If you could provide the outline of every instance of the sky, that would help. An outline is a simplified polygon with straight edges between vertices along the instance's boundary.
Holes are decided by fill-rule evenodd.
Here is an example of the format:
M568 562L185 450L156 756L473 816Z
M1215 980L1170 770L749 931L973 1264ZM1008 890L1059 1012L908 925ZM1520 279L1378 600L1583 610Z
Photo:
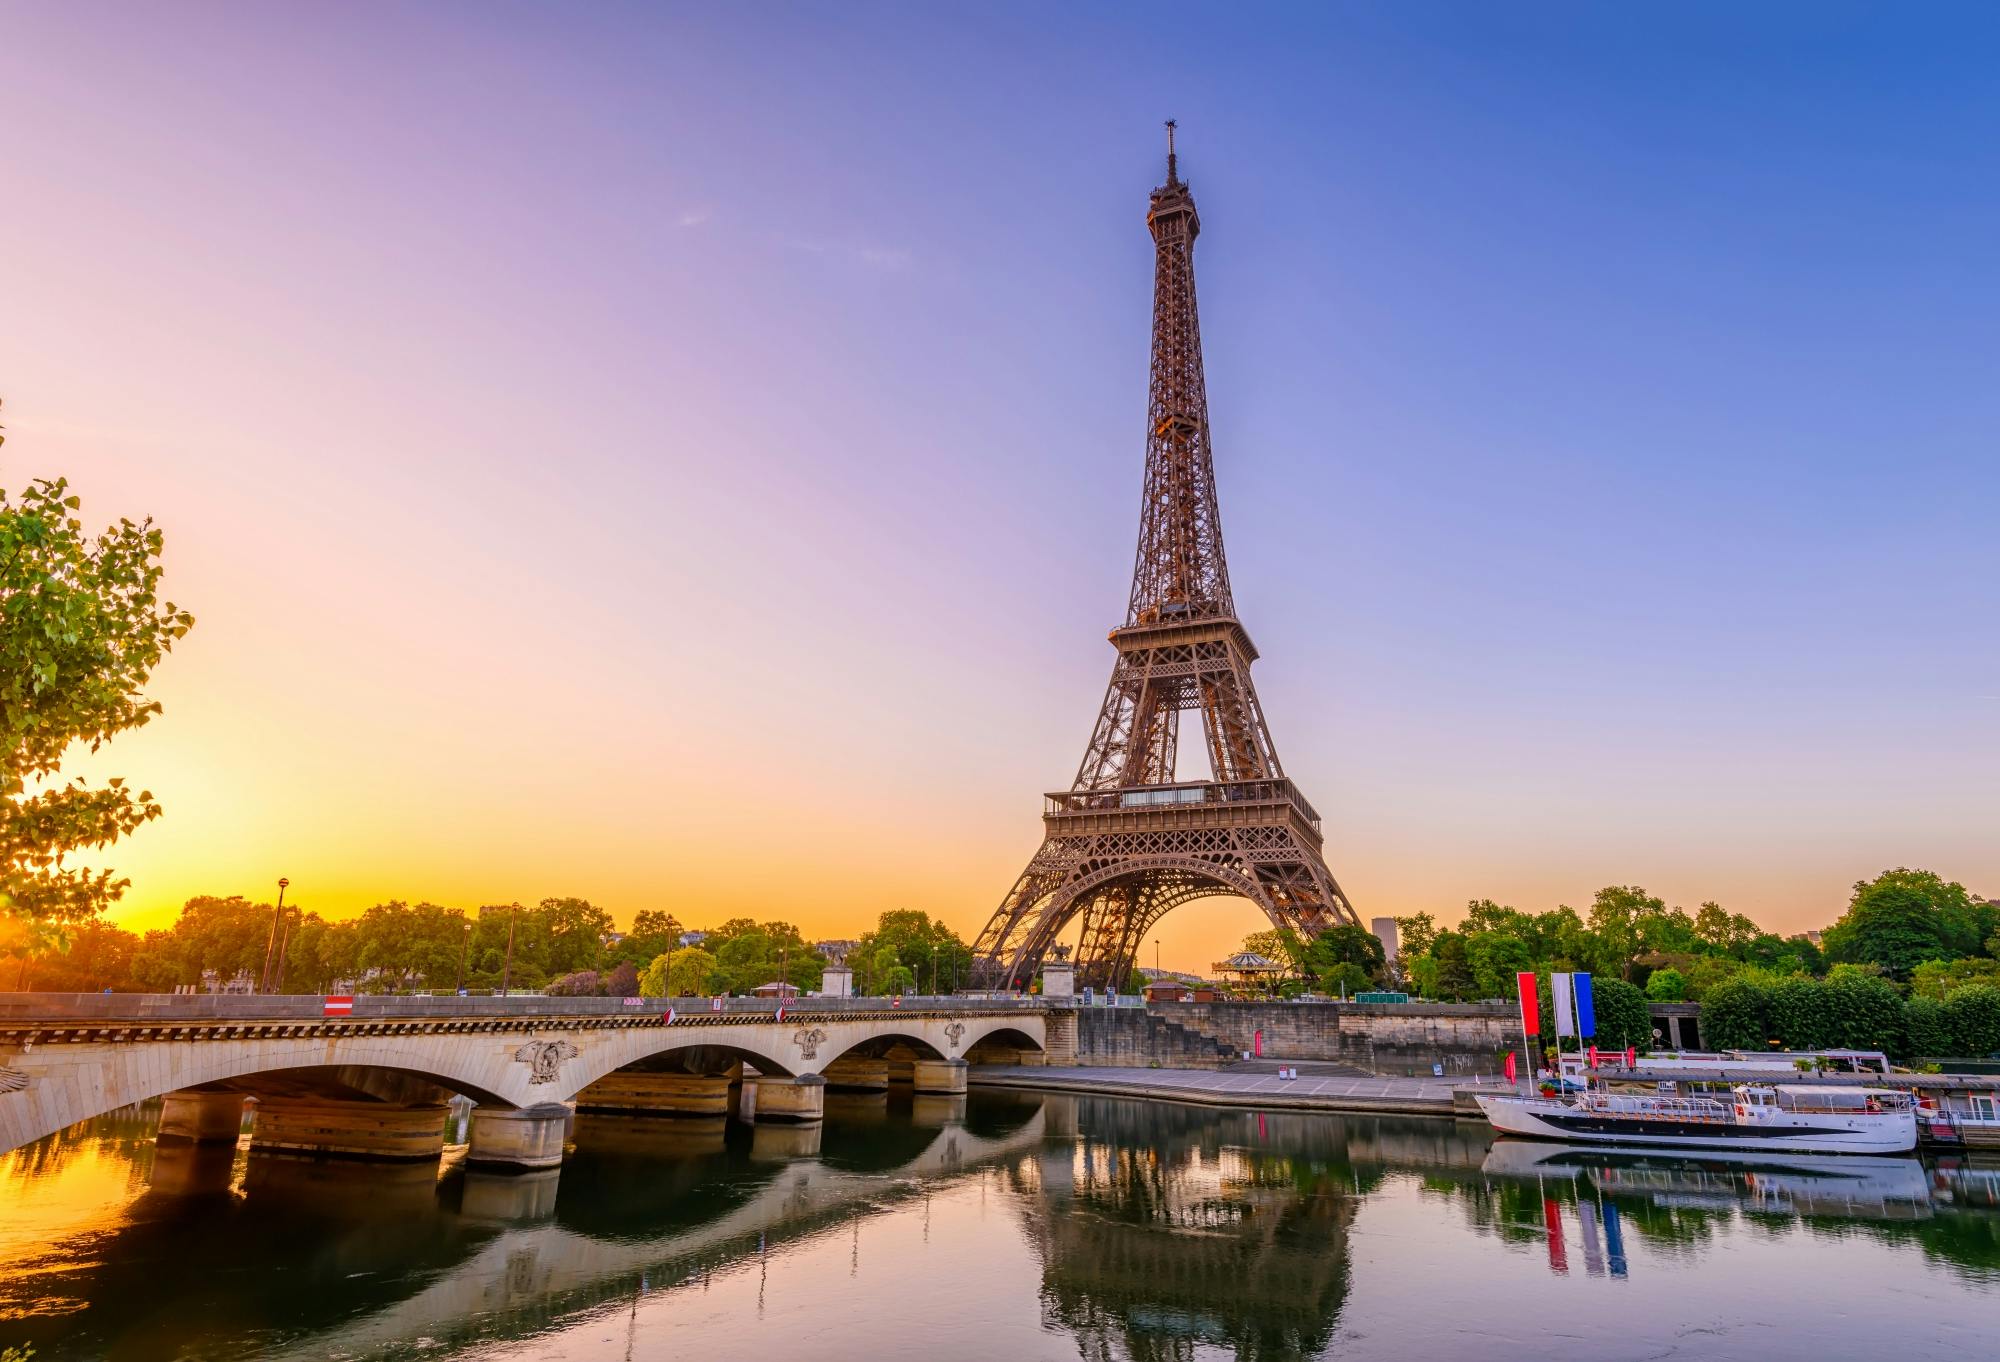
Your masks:
M103 858L133 882L116 920L158 926L191 894L273 894L340 916L392 898L463 906L580 894L627 918L663 906L692 926L746 913L853 937L886 908L921 908L974 935L1039 843L1041 794L1070 780L1104 691L1137 533L1152 262L1143 216L1171 116L1205 229L1196 256L1219 492L1237 606L1261 652L1256 681L1285 767L1326 819L1328 860L1361 914L1458 913L1474 897L1540 910L1633 882L1691 909L1709 899L1786 932L1831 922L1857 879L1912 864L2000 896L1999 279L2000 17L1979 6L1717 5L964 6L36 5L1 10L0 485L67 475L92 521L153 515L166 530L169 589L199 622L153 680L165 715L75 768L148 786L167 811ZM1262 921L1244 900L1179 909L1144 962L1201 970Z

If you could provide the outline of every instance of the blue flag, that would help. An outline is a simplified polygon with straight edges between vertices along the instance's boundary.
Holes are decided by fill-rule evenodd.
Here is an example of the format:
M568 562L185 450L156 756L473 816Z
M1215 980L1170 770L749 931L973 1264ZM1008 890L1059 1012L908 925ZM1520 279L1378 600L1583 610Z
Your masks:
M1572 976L1576 1002L1576 1017L1579 1038L1593 1037L1595 1033L1595 1023L1592 987L1592 976L1588 973L1576 973Z

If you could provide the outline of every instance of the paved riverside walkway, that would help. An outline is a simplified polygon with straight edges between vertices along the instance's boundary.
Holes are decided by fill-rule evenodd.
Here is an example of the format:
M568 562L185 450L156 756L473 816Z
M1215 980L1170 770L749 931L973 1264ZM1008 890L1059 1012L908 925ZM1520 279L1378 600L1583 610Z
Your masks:
M1142 1097L1230 1107L1411 1114L1452 1116L1455 1091L1481 1086L1470 1078L1394 1077L1313 1074L1303 1061L1298 1080L1281 1080L1271 1070L1277 1066L1269 1061L1253 1070L1237 1069L1215 1071L1104 1067L974 1066L967 1075L972 1085L1086 1092L1096 1095ZM1485 1086L1504 1087L1496 1079Z

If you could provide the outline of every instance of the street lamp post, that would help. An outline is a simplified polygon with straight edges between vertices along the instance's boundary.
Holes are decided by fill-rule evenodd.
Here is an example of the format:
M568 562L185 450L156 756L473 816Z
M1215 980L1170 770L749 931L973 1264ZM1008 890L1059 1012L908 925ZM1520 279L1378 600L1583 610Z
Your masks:
M514 949L515 935L515 919L519 904L509 904L509 922L508 941L505 960L503 967L502 997L510 996L511 970L511 962Z
M272 981L272 992L283 994L284 970L288 956L290 929L302 915L294 904L288 916L284 918L284 927L280 936L277 959ZM289 880L280 878L280 914L283 916L282 897Z
M459 964L457 982L455 986L455 994L463 994L465 987L465 975L469 942L472 931L472 924L469 920L462 924L462 934L461 957Z
M276 953L279 930L284 910L284 894L289 882L287 878L281 878L278 882L280 891L267 943L267 950L259 982L259 993L269 992L273 961Z

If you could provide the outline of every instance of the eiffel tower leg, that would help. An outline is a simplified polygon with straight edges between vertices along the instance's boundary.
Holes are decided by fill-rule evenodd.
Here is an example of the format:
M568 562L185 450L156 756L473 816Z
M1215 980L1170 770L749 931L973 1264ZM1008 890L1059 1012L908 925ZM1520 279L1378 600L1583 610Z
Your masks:
M1027 988L1044 954L1072 913L1067 898L1059 893L1075 862L1075 849L1052 839L1037 852L972 947L974 982L984 989Z

